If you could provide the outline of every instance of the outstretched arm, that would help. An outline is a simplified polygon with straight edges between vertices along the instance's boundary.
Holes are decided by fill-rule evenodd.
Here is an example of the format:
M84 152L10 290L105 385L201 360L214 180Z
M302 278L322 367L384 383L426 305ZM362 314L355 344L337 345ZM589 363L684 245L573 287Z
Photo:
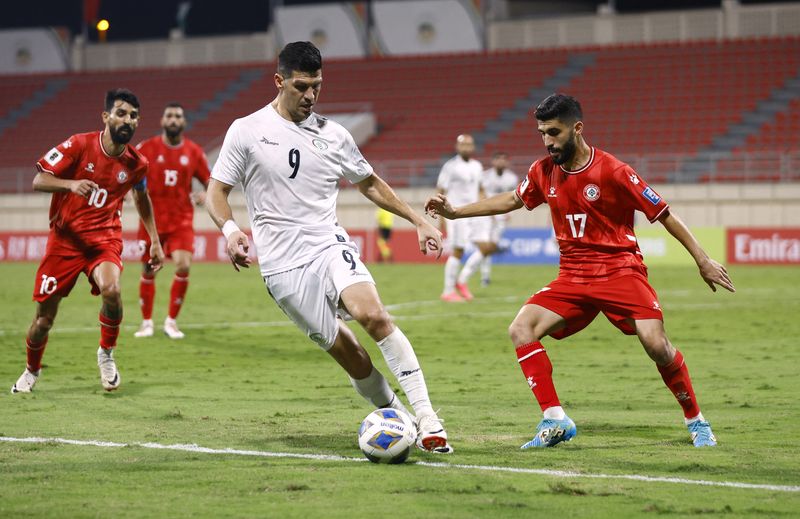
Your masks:
M248 254L249 242L247 235L241 231L234 221L231 207L228 201L229 194L233 186L224 183L212 178L208 185L205 202L207 210L213 221L226 237L227 241L227 252L235 269L239 271L239 267L249 268L251 261Z
M157 271L163 266L164 258L164 253L159 238L153 213L152 204L146 188L139 188L135 187L132 191L135 206L150 239L150 258L149 263L153 270Z
M439 215L449 219L465 218L479 216L486 216L507 213L520 208L524 205L513 190L508 192L499 194L489 198L485 198L476 202L459 207L453 208L447 199L446 196L440 193L430 198L426 201L425 208L428 214L435 218Z
M404 200L400 199L391 187L377 175L373 174L356 184L360 192L371 201L382 208L405 219L416 226L420 251L425 255L429 250L436 252L437 258L441 255L442 247L442 233L434 228L424 217L415 212Z
M735 288L724 266L708 256L695 237L681 219L675 214L670 211L658 219L669 233L679 241L694 259L700 271L700 275L712 290L716 292L716 288L715 284L724 288L731 292L735 292Z

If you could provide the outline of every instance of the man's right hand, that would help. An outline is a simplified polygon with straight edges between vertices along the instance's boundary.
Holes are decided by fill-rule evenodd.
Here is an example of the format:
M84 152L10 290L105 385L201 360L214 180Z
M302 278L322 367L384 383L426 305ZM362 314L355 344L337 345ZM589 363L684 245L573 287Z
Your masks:
M88 179L82 179L73 181L70 186L70 191L75 194L81 196L85 198L89 197L93 191L100 188L100 186L94 182Z
M454 209L447 199L446 195L439 193L427 199L424 207L427 214L434 218L438 218L439 215L447 219L453 219L455 215L455 211Z
M241 231L236 231L231 233L227 242L227 252L232 263L237 272L241 269L238 267L249 268L252 261L248 254L249 248L249 240L246 234Z

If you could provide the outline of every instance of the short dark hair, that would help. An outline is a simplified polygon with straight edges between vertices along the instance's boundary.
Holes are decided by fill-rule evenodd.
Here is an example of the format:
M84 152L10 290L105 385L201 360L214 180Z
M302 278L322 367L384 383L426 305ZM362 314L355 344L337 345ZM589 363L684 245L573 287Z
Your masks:
M319 50L310 42L306 41L290 42L282 49L278 57L278 72L285 77L290 77L293 71L312 73L322 69L322 58Z
M110 90L106 93L105 100L105 111L109 112L114 108L115 101L120 100L125 102L138 109L140 106L138 99L134 93L127 89L121 88Z
M537 120L544 121L555 119L568 123L573 123L583 118L581 106L579 102L574 97L564 94L558 93L554 93L543 100L536 108L534 115Z
M179 108L185 112L186 111L184 107L181 103L174 101L171 102L169 102L164 106L164 110L165 112L167 108Z

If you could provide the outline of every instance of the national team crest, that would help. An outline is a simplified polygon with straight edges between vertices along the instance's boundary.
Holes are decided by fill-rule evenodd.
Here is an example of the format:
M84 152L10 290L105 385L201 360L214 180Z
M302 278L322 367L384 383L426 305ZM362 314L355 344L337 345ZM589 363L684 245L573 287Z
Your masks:
M188 157L184 155L181 155L180 159L180 164L184 166L188 165L189 161Z
M123 170L124 171L120 171L117 175L117 179L119 183L124 183L128 178L128 174Z
M313 139L312 142L314 146L321 150L324 150L328 149L328 145L325 141L318 139Z
M583 193L586 199L591 202L595 201L599 198L600 194L600 190L598 186L594 184L589 184L584 187Z

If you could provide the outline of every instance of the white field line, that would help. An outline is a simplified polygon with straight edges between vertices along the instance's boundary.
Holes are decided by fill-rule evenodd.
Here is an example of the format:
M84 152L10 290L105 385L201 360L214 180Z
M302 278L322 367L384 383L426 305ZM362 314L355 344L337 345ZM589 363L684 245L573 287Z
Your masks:
M412 463L416 465L434 468L526 474L566 478L611 479L629 480L650 483L670 483L674 484L786 492L800 492L800 486L744 483L743 482L698 480L673 477L663 477L634 474L598 474L556 470L458 464L417 461ZM242 450L229 448L216 449L199 446L195 444L177 444L167 445L149 442L145 443L134 442L124 443L93 440L77 440L58 438L46 438L36 437L20 438L0 436L0 442L46 444L59 444L113 448L129 447L198 453L277 458L351 462L366 462L365 458L355 458L336 455L320 454L289 453L249 450Z

